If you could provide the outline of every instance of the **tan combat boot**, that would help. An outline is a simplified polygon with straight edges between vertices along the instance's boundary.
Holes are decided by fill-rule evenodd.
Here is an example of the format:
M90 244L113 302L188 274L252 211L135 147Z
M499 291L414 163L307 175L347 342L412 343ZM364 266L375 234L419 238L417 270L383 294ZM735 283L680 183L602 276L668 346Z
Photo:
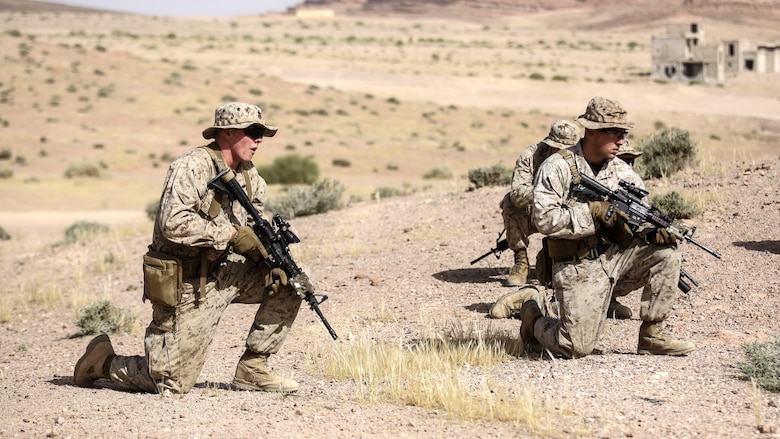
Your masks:
M535 299L528 299L522 306L520 312L520 317L522 320L520 331L521 340L525 346L537 341L534 334L534 325L538 319L542 317L542 313Z
M499 298L491 307L489 311L489 317L495 319L503 319L515 317L519 319L519 312L524 302L534 297L538 292L537 288L531 285L527 285L514 292L508 293Z
M102 378L109 378L109 371L111 362L116 355L109 338L107 334L101 334L93 339L88 345L84 354L78 361L74 369L74 378L76 385L83 387L88 387L96 380Z
M612 296L609 306L607 314L607 318L620 319L630 319L632 316L632 312L630 308L620 303Z
M663 332L662 322L642 322L639 333L638 354L643 355L671 355L675 356L686 355L695 349L695 346L689 342L677 340L668 335Z
M281 377L268 367L267 362L269 354L262 354L246 351L238 363L233 382L233 387L240 390L276 392L283 393L293 393L298 391L299 387L298 383L292 380Z
M522 286L526 284L529 272L529 264L527 256L527 249L522 249L514 252L514 265L510 268L509 275L505 283L506 286Z

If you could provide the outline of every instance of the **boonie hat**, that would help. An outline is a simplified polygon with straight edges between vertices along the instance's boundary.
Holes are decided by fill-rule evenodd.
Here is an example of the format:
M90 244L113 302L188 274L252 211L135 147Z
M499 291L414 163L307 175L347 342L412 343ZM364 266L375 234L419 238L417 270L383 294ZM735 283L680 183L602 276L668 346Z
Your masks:
M551 126L549 133L543 142L552 147L561 149L565 149L577 143L581 137L580 129L573 123L567 120L556 120Z
M271 137L275 135L279 128L265 124L261 109L257 106L245 103L237 102L230 102L222 105L215 110L215 116L214 125L204 130L202 134L205 139L212 139L216 137L217 130L222 129L242 129L247 128L253 125L261 125L264 129L263 137Z
M636 158L644 153L633 148L628 140L624 140L623 144L620 148L617 154L618 157L625 156L631 157L632 158Z
M579 116L576 120L584 127L588 129L596 129L617 128L627 130L633 129L634 125L627 120L627 112L619 102L598 96L595 96L588 104L585 113Z

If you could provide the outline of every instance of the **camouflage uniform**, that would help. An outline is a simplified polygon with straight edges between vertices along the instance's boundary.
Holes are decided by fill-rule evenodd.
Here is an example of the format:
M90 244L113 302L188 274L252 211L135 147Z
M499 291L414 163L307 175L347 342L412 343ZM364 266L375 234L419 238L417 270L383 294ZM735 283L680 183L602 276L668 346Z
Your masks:
M529 266L527 255L527 249L530 235L537 232L531 220L531 205L533 194L533 179L540 164L548 157L558 149L568 147L576 143L580 137L580 129L570 121L558 120L552 124L548 136L542 141L532 145L525 149L517 159L513 173L510 191L504 196L499 205L507 235L508 248L514 252L514 265L510 270L510 274L507 280L507 286L517 286L526 284Z
M240 204L208 187L208 183L217 176L216 163L222 170L226 166L218 142L214 141L206 147L196 148L183 154L169 166L155 222L150 252L157 252L180 260L182 288L171 288L175 292L181 291L181 299L172 299L173 305L153 299L152 320L145 332L145 356L116 356L107 335L95 337L76 366L74 376L77 385L88 386L98 378L109 378L124 389L158 392L186 393L194 386L206 359L207 352L222 314L230 303L260 304L246 339L246 350L239 363L236 377L248 380L250 390L297 391L297 383L277 376L266 367L266 356L277 352L297 316L302 300L291 286L281 286L274 295L268 288L275 280L267 266L232 251L238 227L251 226L251 218ZM258 137L275 135L277 128L265 124L260 107L242 103L227 103L215 111L215 124L202 132L205 139L216 139L219 129L248 129L262 130ZM251 160L235 163L235 177L261 216L267 187ZM145 283L144 298L154 298L158 289ZM258 385L250 380L259 373L263 380Z
M566 357L575 358L587 355L594 349L604 322L611 295L624 295L643 286L639 317L646 322L660 322L669 315L675 298L681 263L681 255L676 246L662 246L646 243L637 237L624 251L615 242L609 245L596 259L578 259L567 261L554 260L552 268L555 295L559 308L560 318L541 317L533 325L533 335L543 348ZM538 230L553 239L574 240L600 235L601 225L594 222L587 203L572 195L572 175L568 162L559 154L555 154L541 165L534 189L533 220ZM626 180L644 189L644 184L636 173L622 160L608 160L596 176L582 154L581 143L569 149L573 152L578 171L591 177L612 190L617 189L619 180ZM542 303L546 298L537 297L537 302ZM550 304L545 304L542 309L550 310Z
M146 356L117 356L111 364L110 379L126 388L153 392L168 389L181 393L189 391L195 383L205 361L206 353L222 314L230 303L262 304L258 310L246 341L248 350L260 353L276 353L295 319L302 299L293 293L268 295L264 289L270 282L269 269L226 250L235 225L247 225L247 215L238 202L232 203L225 197L221 211L211 219L207 212L215 193L205 186L216 174L211 158L201 147L186 153L171 164L165 183L154 231L151 248L198 264L202 251L206 251L209 262L218 264L209 274L205 290L199 292L199 274L196 270L190 278L184 280L184 293L179 305L173 308L153 306L153 318L146 331L145 344ZM249 178L254 193L249 198L261 213L267 185L259 175L252 162L241 164ZM246 191L243 172L236 172L236 178Z
M648 243L642 229L621 246L610 238L619 236L595 220L588 201L573 193L573 165L581 175L587 175L613 191L621 179L645 188L639 176L623 160L605 159L596 175L583 155L583 144L590 134L586 131L586 138L570 149L572 163L561 154L555 154L542 164L534 185L533 221L539 231L549 237L550 253L553 258L552 282L559 311L559 318L550 317L554 310L540 295L525 302L520 312L522 321L520 335L524 342L569 358L577 358L590 354L595 347L605 321L611 294L621 295L643 287L640 309L641 324L637 354L684 355L695 349L691 343L676 340L662 333L660 324L670 314L676 294L682 258L674 240ZM585 113L577 119L587 130L608 130L625 132L634 126L626 121L625 112L619 103L596 96L591 100ZM568 257L572 248L578 249L573 257ZM560 256L552 254L555 247Z

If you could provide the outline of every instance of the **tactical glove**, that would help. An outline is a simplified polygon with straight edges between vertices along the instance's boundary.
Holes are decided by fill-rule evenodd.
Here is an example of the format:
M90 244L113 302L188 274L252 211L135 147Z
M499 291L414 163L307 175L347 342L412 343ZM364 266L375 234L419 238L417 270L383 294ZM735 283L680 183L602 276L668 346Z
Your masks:
M645 234L645 241L650 244L665 245L671 245L676 243L678 239L676 235L670 233L664 228L659 228L650 230Z
M588 202L589 208L593 219L603 224L607 227L612 227L614 224L617 217L615 214L616 210L612 204L606 201L592 201Z
M288 285L288 279L286 273L282 269L278 268L273 268L270 272L270 283L267 289L270 289L269 294L272 295L277 293L281 291L284 287Z
M230 240L229 243L235 252L249 257L255 261L268 258L267 252L252 228L248 226L236 226L236 232Z

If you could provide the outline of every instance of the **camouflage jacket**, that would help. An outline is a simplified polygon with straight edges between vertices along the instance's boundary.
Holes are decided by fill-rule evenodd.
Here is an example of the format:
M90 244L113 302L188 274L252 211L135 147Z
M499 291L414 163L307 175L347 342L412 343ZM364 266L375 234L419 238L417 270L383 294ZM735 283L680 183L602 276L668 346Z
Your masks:
M587 201L572 195L572 174L568 163L561 154L552 154L540 167L535 181L533 193L533 220L539 232L552 238L567 239L579 239L595 234L598 226L594 223ZM573 152L578 171L594 179L612 190L619 188L619 180L625 180L643 189L645 188L643 181L625 162L619 159L608 160L596 176L583 156L581 142L567 149Z
M523 151L517 159L513 173L509 196L512 203L519 208L530 205L533 200L533 189L534 177L540 166L552 153L552 149L544 142L539 142L528 147Z
M151 248L185 260L200 257L202 249L206 249L209 261L213 261L225 254L235 226L251 224L251 219L238 201L232 202L225 196L215 194L214 190L207 187L208 182L216 176L215 164L208 152L202 148L194 148L177 158L169 167L165 181L155 222ZM247 194L258 211L262 216L267 187L266 183L258 173L252 162L242 162L236 171L236 179L246 192L245 171L249 178L253 194ZM214 197L222 208L209 213ZM213 141L210 147L217 147Z

